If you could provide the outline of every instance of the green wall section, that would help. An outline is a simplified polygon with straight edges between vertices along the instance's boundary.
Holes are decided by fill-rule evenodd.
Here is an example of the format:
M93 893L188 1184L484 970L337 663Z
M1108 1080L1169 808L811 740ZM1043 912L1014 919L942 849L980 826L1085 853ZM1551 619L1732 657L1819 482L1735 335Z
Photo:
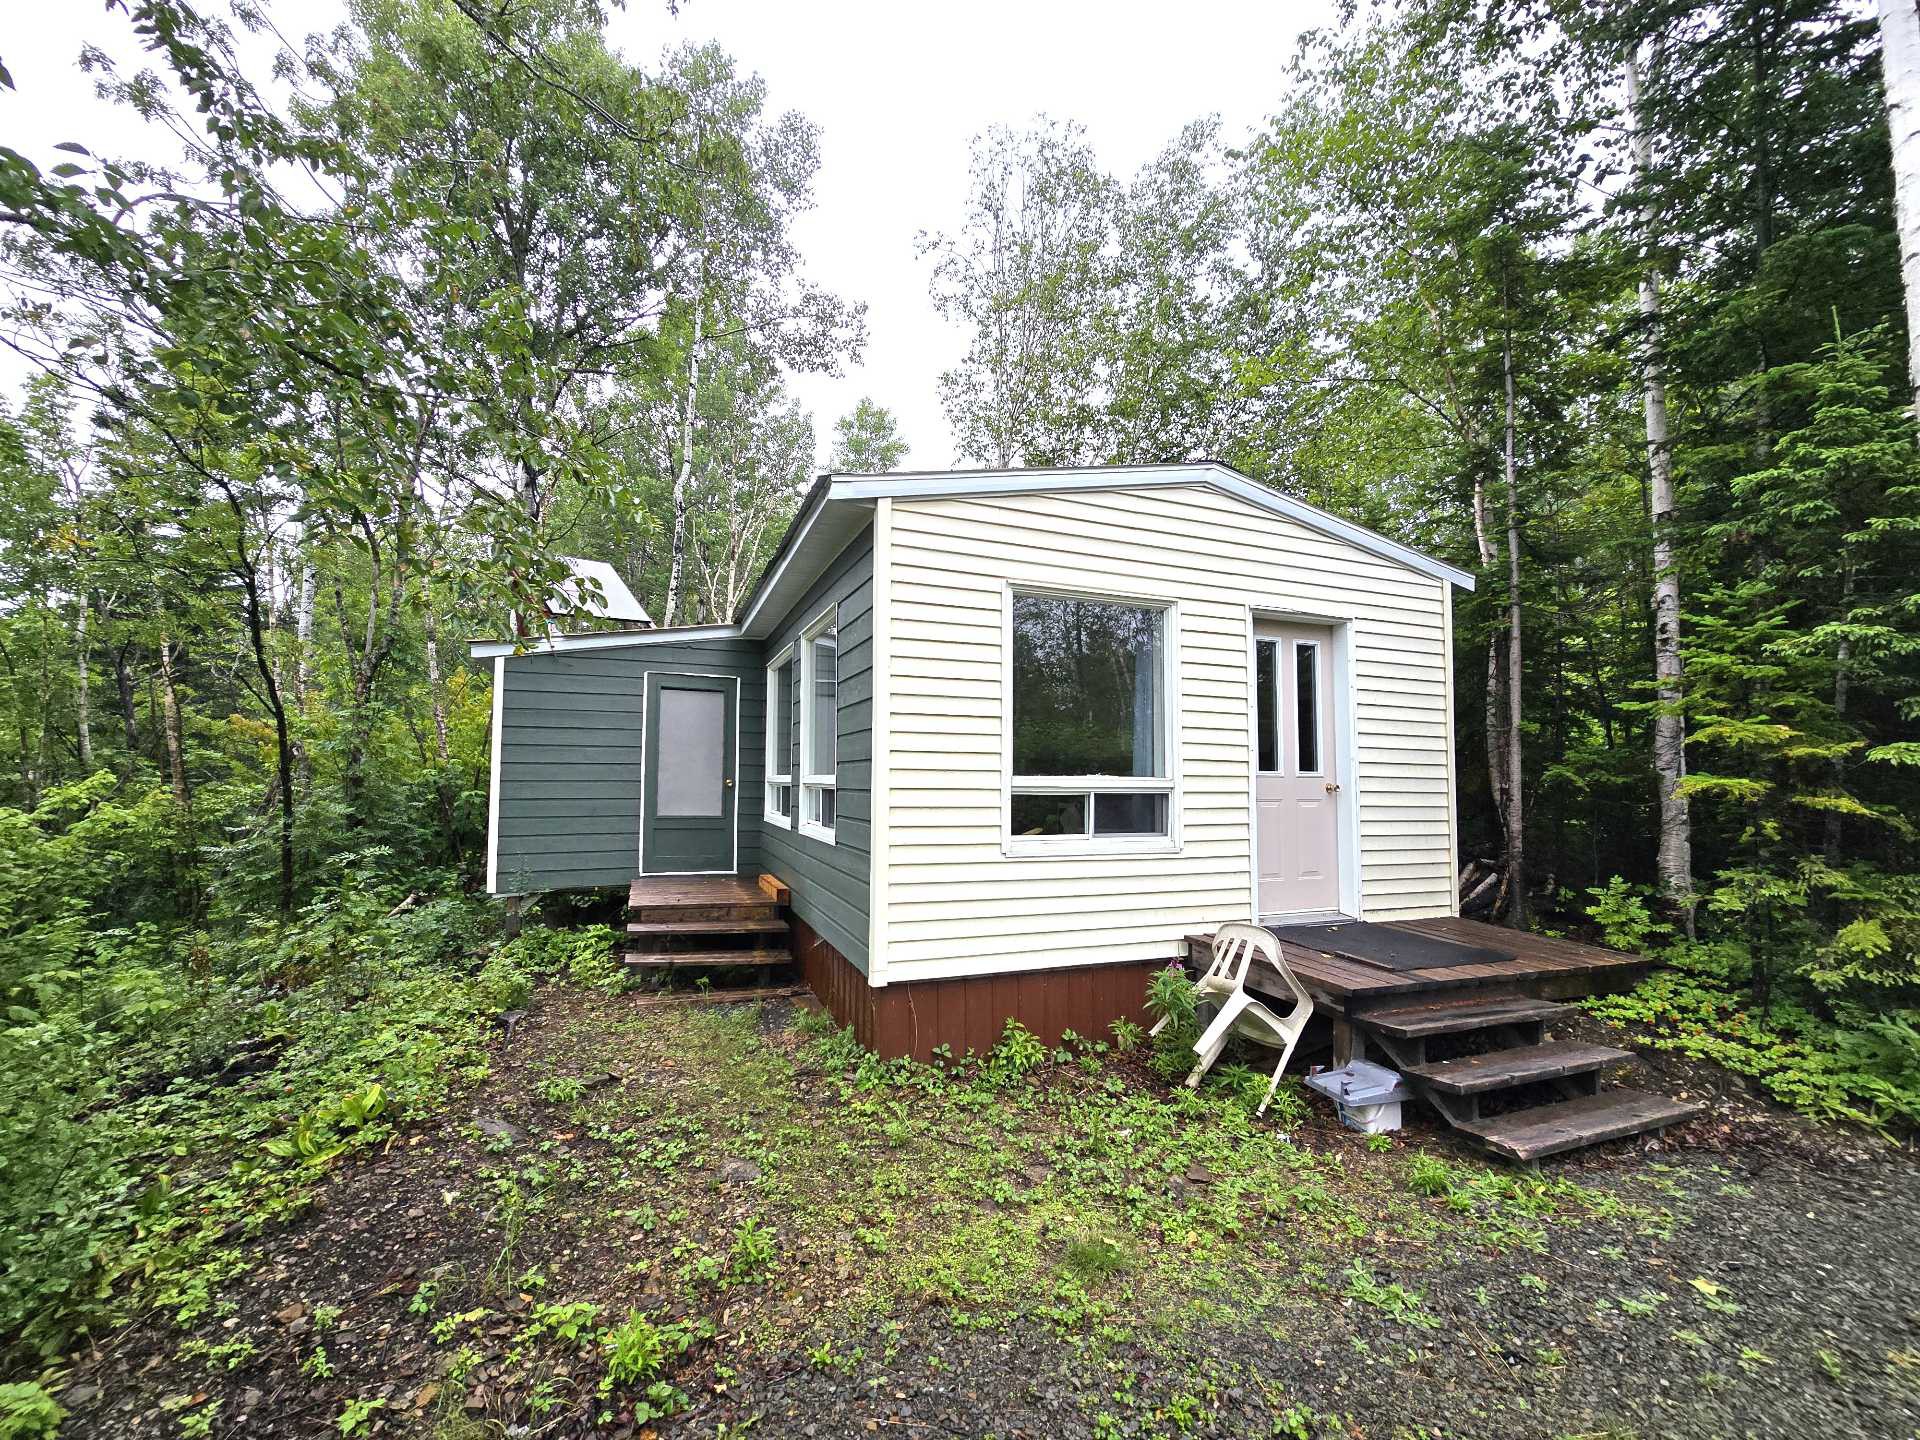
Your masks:
M642 771L643 683L647 671L735 676L740 680L740 871L758 874L764 733L764 666L759 643L739 640L711 640L508 657L505 661L497 877L500 894L628 885L637 873Z
M714 639L506 657L503 701L496 892L504 894L627 886L637 873L643 756L643 683L648 670L739 678L738 873L776 872L791 885L793 912L861 969L866 969L870 876L872 534L869 528L850 543L767 641ZM834 845L764 824L765 662L832 603L840 606L837 760L838 815Z
M872 655L872 533L870 528L854 538L770 636L762 653L769 658L798 641L799 633L829 606L838 604L836 801L837 815L834 844L767 824L760 835L765 866L792 885L794 912L861 971L867 970L871 860ZM764 810L763 792L755 789L755 814Z

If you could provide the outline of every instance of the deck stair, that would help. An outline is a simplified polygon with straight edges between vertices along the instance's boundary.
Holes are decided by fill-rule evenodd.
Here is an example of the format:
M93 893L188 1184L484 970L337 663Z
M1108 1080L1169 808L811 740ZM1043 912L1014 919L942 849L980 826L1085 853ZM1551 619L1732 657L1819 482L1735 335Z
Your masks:
M787 890L771 877L762 877L763 883L735 876L641 877L630 888L626 928L629 947L622 959L635 971L657 971L790 967L793 963L788 924L782 913Z
M1417 1093L1455 1127L1500 1155L1523 1162L1626 1136L1664 1129L1695 1114L1700 1107L1624 1086L1601 1088L1602 1073L1631 1057L1611 1047L1547 1038L1547 1024L1567 1013L1568 1007L1517 993L1481 995L1465 999L1441 999L1360 1009L1348 1016L1357 1033L1384 1053Z

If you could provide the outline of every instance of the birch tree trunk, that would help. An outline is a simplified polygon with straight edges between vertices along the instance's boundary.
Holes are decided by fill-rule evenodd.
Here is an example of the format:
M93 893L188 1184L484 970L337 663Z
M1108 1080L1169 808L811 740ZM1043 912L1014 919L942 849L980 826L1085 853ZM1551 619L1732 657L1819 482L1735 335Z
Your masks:
M423 583L423 621L425 637L425 657L435 740L435 751L438 762L444 767L449 759L449 728L439 651L438 628L430 583Z
M76 684L75 701L77 754L81 770L90 774L94 764L91 730L89 671L90 658L89 637L91 604L85 593L78 597L75 631L76 667Z
M296 660L293 689L294 708L304 716L314 673L313 625L317 578L312 552L303 545L295 601ZM302 792L310 791L312 782L312 762L302 738L294 741L295 763Z
M176 648L169 636L163 634L159 639L159 673L163 718L163 728L173 799L183 819L191 818L191 793L184 766L184 751L180 709L175 682L174 659Z
M1690 813L1681 789L1686 773L1679 574L1673 536L1676 501L1661 337L1661 273L1648 248L1638 282L1638 307L1643 329L1642 376L1649 477L1649 501L1653 570L1654 651L1657 706L1653 722L1653 753L1659 808L1658 873L1662 892L1690 938L1695 934L1695 905L1691 867ZM1634 178L1642 179L1652 170L1651 138L1641 123L1639 56L1630 54L1625 67L1626 117ZM1642 246L1651 246L1652 207L1643 206L1638 218Z
M1509 809L1507 752L1505 741L1506 718L1505 689L1499 631L1496 627L1489 630L1487 646L1484 731L1490 796L1504 837ZM1488 504L1484 478L1476 465L1472 501L1472 518L1477 552L1482 570L1490 572L1498 558L1488 522Z
M700 369L700 349L703 337L704 297L706 263L704 257L700 259L688 365L688 373L680 420L680 448L672 495L669 575L662 624L670 626L676 623L685 570L687 514L693 458L692 445Z
M1920 4L1915 0L1879 0L1884 85L1892 145L1897 221L1909 338L1909 395L1920 415Z
M313 679L313 647L312 640L317 578L312 554L303 552L295 605L295 628L298 659L294 680L295 699L304 706Z
M1522 768L1523 648L1519 507L1516 454L1517 419L1511 330L1503 338L1502 360L1505 401L1504 467L1507 496L1508 604L1506 692L1508 710L1505 740L1507 781L1507 804L1505 817L1506 865L1508 876L1508 922L1518 929L1529 925L1526 883L1525 844Z

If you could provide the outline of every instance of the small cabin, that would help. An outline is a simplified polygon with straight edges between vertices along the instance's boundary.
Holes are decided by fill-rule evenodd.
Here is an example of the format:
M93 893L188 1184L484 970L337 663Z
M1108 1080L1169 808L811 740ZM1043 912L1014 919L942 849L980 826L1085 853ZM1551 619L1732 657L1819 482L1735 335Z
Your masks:
M731 624L619 629L473 646L495 668L487 884L497 896L617 886L640 900L696 884L737 886L749 906L759 875L778 876L787 911L776 924L821 999L883 1054L985 1047L1012 1016L1044 1034L1101 1034L1113 1018L1136 1013L1150 972L1184 955L1187 937L1229 919L1418 921L1458 914L1450 604L1469 574L1214 463L1093 468L823 476L807 494L785 541Z

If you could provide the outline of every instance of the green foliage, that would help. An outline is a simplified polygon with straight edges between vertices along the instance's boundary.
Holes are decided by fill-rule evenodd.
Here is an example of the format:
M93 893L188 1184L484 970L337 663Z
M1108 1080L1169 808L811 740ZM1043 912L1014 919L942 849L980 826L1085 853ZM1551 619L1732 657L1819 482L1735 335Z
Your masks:
M695 1326L682 1322L657 1324L637 1310L630 1310L627 1319L601 1337L606 1366L600 1392L607 1396L616 1388L646 1387L636 1405L636 1414L648 1418L663 1418L684 1410L690 1404L683 1393L657 1378L668 1363L687 1353L699 1337Z
M1082 1235L1069 1241L1064 1256L1064 1263L1069 1272L1086 1284L1096 1284L1110 1279L1133 1268L1136 1262L1129 1251L1109 1238L1096 1235Z
M1198 1032L1196 1012L1197 994L1194 984L1179 964L1171 964L1150 977L1145 998L1145 1007L1157 1022L1165 1022L1161 1035L1173 1034L1189 1045Z
M548 1336L573 1348L586 1343L594 1336L600 1306L586 1300L560 1303L540 1303L533 1307L526 1325L519 1334L523 1344Z
M342 1436L355 1436L370 1433L376 1414L388 1406L385 1399L357 1397L348 1401L335 1422L335 1427Z
M40 1384L33 1382L0 1384L0 1440L54 1440L66 1412Z
M1651 893L1647 888L1630 885L1624 878L1615 875L1604 886L1591 888L1586 892L1593 900L1587 908L1588 919L1599 929L1603 943L1612 948L1636 954L1644 954L1652 937L1672 934L1672 927L1655 919L1648 897Z
M1920 1128L1920 1008L1874 1013L1843 1006L1833 1019L1776 994L1765 1007L1752 1003L1753 958L1745 947L1733 941L1676 945L1663 956L1667 964L1629 992L1586 1001L1593 1013L1642 1027L1652 1046L1713 1062L1757 1081L1782 1103L1817 1119L1849 1121L1893 1135Z
M852 410L835 422L833 447L828 468L834 472L879 473L895 470L908 453L908 443L899 435L894 414L868 397L861 397Z
M1006 1021L1001 1039L987 1058L986 1073L998 1083L1005 1084L1021 1080L1047 1062L1049 1055L1047 1048L1036 1036L1016 1019L1009 1017Z
M1347 1284L1343 1293L1349 1298L1376 1308L1400 1323L1419 1329L1435 1329L1442 1323L1439 1317L1423 1309L1421 1293L1408 1290L1398 1283L1380 1284L1363 1258L1355 1257L1346 1271Z
M151 923L141 928L95 928L77 907L24 896L6 923L12 1002L0 1040L0 1258L0 1328L27 1354L54 1354L75 1332L139 1304L158 1304L185 1319L200 1314L237 1262L224 1236L231 1225L250 1230L299 1208L316 1174L343 1152L386 1138L394 1125L428 1110L482 1060L480 1046L503 994L524 995L540 955L484 951L486 912L452 891L398 906L395 892L372 879L380 856L346 863L293 930L214 931ZM55 864L121 892L134 872L111 857L140 855L118 813L97 825L76 799L62 824L0 809L0 886L33 884Z
M725 1280L730 1285L743 1285L759 1283L769 1277L773 1271L776 1246L775 1235L755 1218L750 1217L736 1230L727 1261Z

